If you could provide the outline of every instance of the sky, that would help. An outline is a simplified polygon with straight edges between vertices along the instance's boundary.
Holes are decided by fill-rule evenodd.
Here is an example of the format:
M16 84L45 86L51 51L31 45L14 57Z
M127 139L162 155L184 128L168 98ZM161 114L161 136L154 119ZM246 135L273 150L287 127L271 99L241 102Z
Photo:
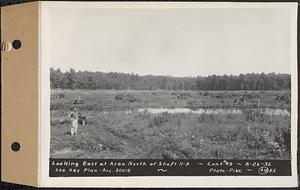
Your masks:
M241 73L268 73L272 72L279 73L290 73L291 55L291 25L289 9L281 8L198 8L167 9L163 8L136 9L132 8L123 9L101 8L79 8L65 7L65 8L52 8L47 21L45 21L49 29L49 41L46 48L50 56L51 67L58 68L64 71L70 69L109 72L135 73L141 75L150 74L154 75L185 76L205 76L215 74L219 75L228 74L237 75Z

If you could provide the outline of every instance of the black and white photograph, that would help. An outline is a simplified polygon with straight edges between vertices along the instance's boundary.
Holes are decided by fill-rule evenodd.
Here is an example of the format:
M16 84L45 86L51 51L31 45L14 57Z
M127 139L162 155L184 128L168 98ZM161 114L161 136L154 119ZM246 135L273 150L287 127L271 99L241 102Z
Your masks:
M44 150L49 158L50 177L111 176L249 176L294 176L296 124L297 86L295 8L289 4L194 3L91 3L82 8L80 3L75 3L64 6L52 3L42 14L44 18L42 41L42 61L49 66L43 68L49 78L45 79L49 93L49 100L45 99L44 106L50 112L42 117L49 118L49 148ZM212 185L212 180L205 183Z
M50 152L51 158L141 159L266 159L287 160L291 159L291 48L289 15L286 9L229 9L209 8L211 9L147 9L143 10L133 9L70 9L66 15L63 9L57 9L50 19L57 20L63 18L64 22L58 23L55 28L51 28L51 34L56 36L51 43L51 66L50 70L51 102L50 108L51 120L51 142ZM74 17L81 18L79 23Z

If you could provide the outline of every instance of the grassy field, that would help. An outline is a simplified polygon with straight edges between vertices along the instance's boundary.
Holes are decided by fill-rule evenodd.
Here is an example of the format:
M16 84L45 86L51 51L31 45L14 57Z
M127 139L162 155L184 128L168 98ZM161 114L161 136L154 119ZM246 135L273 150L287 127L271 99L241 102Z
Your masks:
M88 90L55 90L51 89L51 147L50 151L51 157L62 158L101 158L105 159L114 158L132 159L136 158L147 159L209 159L216 158L239 159L290 159L290 115L272 115L264 114L255 108L273 108L290 110L290 91L218 91L214 92L196 91L140 91ZM153 114L145 111L139 112L136 108L189 108L193 110L199 108L210 109L221 108L225 110L231 108L242 109L242 114L223 114L165 113ZM69 132L71 125L67 117L69 110L74 107L79 107L82 114L87 117L87 126L79 126L79 135L71 136ZM72 101L80 96L86 102L81 105L74 105Z

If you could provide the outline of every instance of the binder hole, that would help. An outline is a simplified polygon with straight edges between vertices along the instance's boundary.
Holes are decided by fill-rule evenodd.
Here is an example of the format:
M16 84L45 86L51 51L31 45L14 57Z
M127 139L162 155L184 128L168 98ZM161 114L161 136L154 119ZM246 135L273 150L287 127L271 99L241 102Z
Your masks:
M19 49L20 48L22 44L20 40L14 40L12 44L13 48L15 49Z
M20 144L18 142L14 142L13 144L12 142L11 149L16 152L20 150Z

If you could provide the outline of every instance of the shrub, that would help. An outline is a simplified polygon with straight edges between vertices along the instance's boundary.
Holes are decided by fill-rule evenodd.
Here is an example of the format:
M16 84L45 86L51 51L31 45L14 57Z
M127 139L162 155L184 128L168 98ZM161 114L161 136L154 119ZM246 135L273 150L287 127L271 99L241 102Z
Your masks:
M279 129L277 127L274 141L279 144L280 148L281 147L285 150L286 150L290 152L291 148L291 139L290 128L287 128Z
M130 102L136 102L139 100L132 94L127 94L128 100Z
M178 95L177 96L178 99L187 99L188 97L192 97L191 93L185 92L187 93L182 93Z
M209 96L209 93L208 92L204 92L203 95L204 96Z
M283 102L287 104L290 104L291 100L291 97L289 93L284 93L286 94L276 96L275 99L276 101Z
M122 99L126 96L125 95L120 93L121 94L117 94L114 98L117 100L124 100Z

